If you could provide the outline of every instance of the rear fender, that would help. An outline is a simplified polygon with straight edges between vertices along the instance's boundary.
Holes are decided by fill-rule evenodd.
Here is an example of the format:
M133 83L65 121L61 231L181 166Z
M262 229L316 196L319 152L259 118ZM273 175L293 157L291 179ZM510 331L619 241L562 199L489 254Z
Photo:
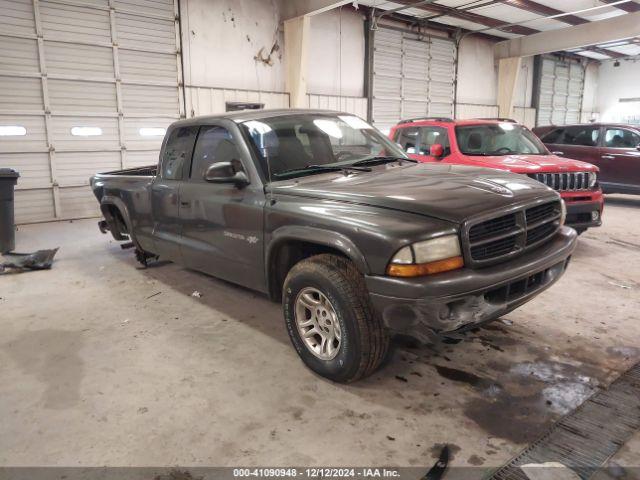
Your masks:
M133 228L127 206L120 198L106 194L102 199L100 206L101 211L108 225L114 239L118 241L128 240L130 238L138 248L137 243L133 234ZM117 220L113 215L111 210L114 206L117 209L125 223L127 231L122 233Z

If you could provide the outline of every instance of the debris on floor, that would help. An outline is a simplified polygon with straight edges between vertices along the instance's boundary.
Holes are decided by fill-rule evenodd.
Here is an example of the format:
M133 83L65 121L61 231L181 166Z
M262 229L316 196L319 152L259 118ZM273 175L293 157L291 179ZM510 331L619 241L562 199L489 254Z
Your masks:
M631 289L632 287L628 285L623 284L615 282L609 281L608 283L611 285L616 286L620 288L627 289Z
M49 250L40 250L33 253L6 253L1 256L0 263L0 273L4 273L8 270L13 270L18 273L30 270L39 270L50 269L52 265L54 257L59 249L57 248Z
M580 480L580 476L572 470L561 463L557 462L547 462L543 463L532 463L523 465L520 467L524 472L527 477L531 480Z
M195 291L191 293L191 296L197 298L201 298L202 296L202 295L199 291L195 290Z
M450 454L448 445L444 445L440 453L439 457L437 461L434 465L426 474L421 480L438 480L442 478L448 466Z

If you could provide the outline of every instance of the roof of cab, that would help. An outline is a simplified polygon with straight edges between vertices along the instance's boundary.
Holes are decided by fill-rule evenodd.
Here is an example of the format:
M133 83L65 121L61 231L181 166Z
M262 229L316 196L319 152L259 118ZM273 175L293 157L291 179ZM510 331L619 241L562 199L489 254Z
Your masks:
M182 120L175 122L175 125L185 126L206 124L210 122L223 119L233 121L237 123L241 123L247 121L293 115L313 114L318 115L354 115L345 112L329 110L315 109L262 109L258 110L246 110L231 112L227 112L215 115L200 116Z

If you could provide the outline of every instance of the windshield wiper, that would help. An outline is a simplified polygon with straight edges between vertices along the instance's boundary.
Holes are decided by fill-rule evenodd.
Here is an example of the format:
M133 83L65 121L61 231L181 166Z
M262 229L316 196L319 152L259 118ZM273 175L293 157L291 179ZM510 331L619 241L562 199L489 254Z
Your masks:
M371 168L346 165L339 166L337 165L316 165L312 164L301 168L297 168L285 170L274 174L274 177L280 177L298 173L302 173L307 172L313 173L332 172L342 171L346 172L351 171L355 171L370 172Z
M408 158L393 156L376 156L364 159L355 162L350 165L352 166L377 165L399 161L399 162L406 161L414 163L418 163L417 160L412 159Z

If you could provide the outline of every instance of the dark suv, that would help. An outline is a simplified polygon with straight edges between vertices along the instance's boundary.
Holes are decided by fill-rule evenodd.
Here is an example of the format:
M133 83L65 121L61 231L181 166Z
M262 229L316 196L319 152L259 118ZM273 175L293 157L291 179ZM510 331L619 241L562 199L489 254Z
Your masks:
M555 154L587 162L598 166L600 170L598 179L604 193L623 193L640 194L640 126L623 124L601 124L593 123L575 125L538 127L533 130L551 151Z

